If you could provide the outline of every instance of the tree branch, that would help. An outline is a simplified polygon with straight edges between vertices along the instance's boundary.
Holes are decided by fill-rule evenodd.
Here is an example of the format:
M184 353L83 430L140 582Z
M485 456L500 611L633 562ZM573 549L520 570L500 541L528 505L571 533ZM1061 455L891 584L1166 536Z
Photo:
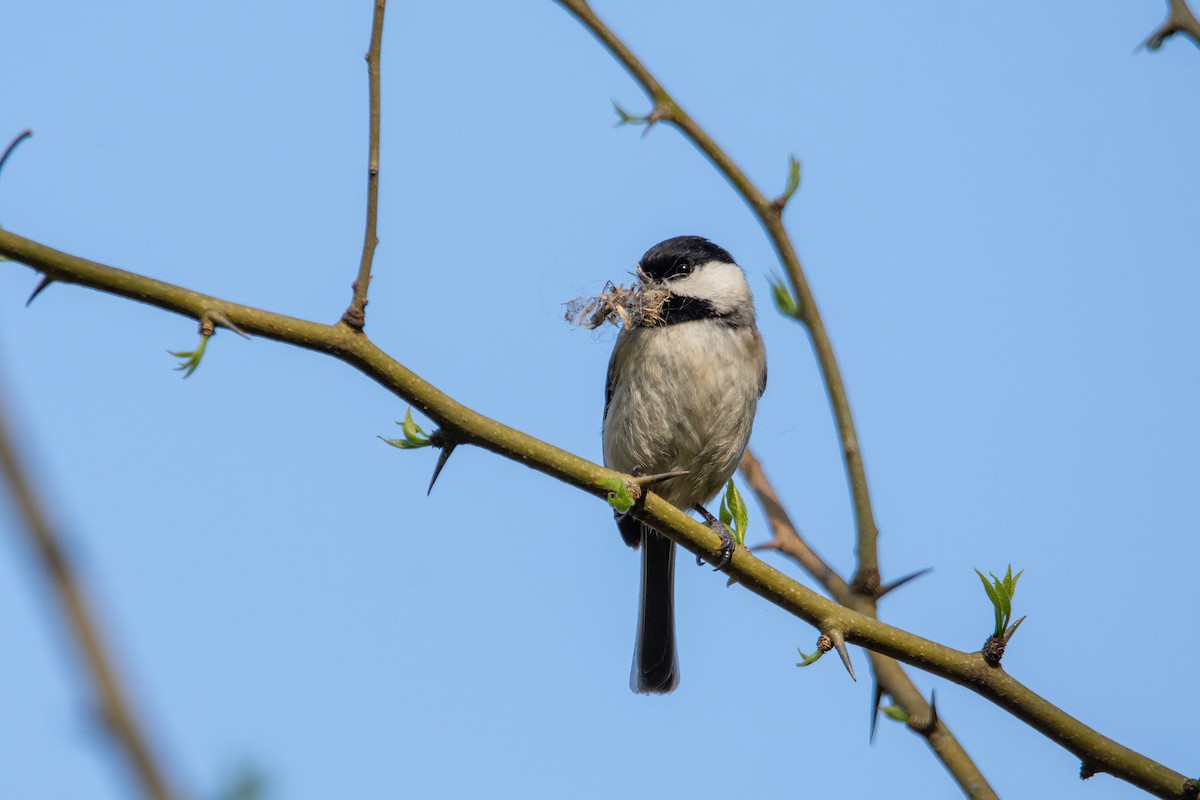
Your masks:
M910 724L910 728L924 739L967 797L979 800L998 797L977 766L940 716L935 715L931 707L911 679L894 659L867 650L878 687L902 708L911 721L925 721L924 725ZM841 604L873 617L877 616L874 601L854 593L849 585L808 545L792 522L754 454L747 449L740 466L741 473L756 496L774 533L774 540L763 548L775 549L791 557Z
M383 352L363 334L342 323L326 325L247 307L64 253L0 229L0 253L64 283L73 283L132 299L195 319L216 313L248 333L324 353L348 363L450 431L458 444L474 444L602 498L610 491L601 481L613 478L630 479L479 414L444 394ZM741 547L723 571L744 587L831 636L838 632L849 642L896 659L963 685L1016 716L1100 771L1107 772L1160 797L1185 800L1185 777L1101 735L1036 694L998 667L989 667L979 653L963 653L888 625L825 598L768 565ZM652 493L632 513L691 552L713 563L721 556L722 541L716 533Z
M1196 46L1200 48L1200 22L1191 10L1185 0L1168 0L1168 15L1164 22L1141 44L1151 51L1158 50L1168 38L1178 33L1182 33L1189 37Z
M358 274L353 284L353 295L351 303L343 315L342 321L351 328L361 331L365 324L365 310L374 254L378 241L376 230L377 219L380 125L380 61L382 33L386 0L375 0L371 39L366 57L369 79L369 139L368 198L364 239Z
M162 766L158 763L132 708L67 555L35 492L19 459L16 446L10 437L5 416L0 409L0 467L24 525L21 527L34 551L49 592L53 595L70 631L73 641L91 681L107 732L124 757L144 796L153 800L170 800L181 796L173 789Z
M739 193L763 226L787 273L798 300L798 318L808 331L821 369L836 422L853 499L857 533L856 548L858 563L853 583L855 590L874 597L879 587L879 571L876 542L877 534L864 465L848 398L834 351L800 261L782 220L787 195L771 201L695 120L676 103L658 81L624 43L592 10L585 0L556 0L585 26L611 53L642 88L655 105L646 119L649 124L661 121L675 125L710 161Z

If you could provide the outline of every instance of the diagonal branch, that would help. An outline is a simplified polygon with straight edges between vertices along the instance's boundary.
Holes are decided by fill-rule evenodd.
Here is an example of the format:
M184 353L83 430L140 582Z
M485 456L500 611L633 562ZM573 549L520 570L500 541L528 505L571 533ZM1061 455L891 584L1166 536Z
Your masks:
M1141 44L1151 51L1158 50L1169 37L1181 33L1189 37L1196 46L1200 48L1200 22L1190 8L1185 0L1168 0L1168 15L1164 22Z
M27 537L35 553L48 589L55 597L93 686L107 731L124 757L144 796L153 800L168 800L179 797L153 753L149 742L134 713L69 559L30 482L7 430L7 421L0 412L0 466L23 523L21 529Z
M376 230L377 226L380 122L380 60L383 24L386 0L375 0L371 39L366 57L369 79L369 139L368 198L364 239L358 274L353 284L353 295L351 303L343 315L342 321L352 328L361 331L365 324L365 310L374 254L378 241Z
M864 465L848 398L834 351L800 261L782 220L786 199L770 200L696 121L675 102L658 81L624 43L594 12L585 0L556 0L570 12L605 46L642 88L655 105L646 121L672 123L705 155L739 193L763 226L785 269L798 299L798 318L808 330L824 379L837 426L853 500L857 533L856 549L858 564L853 584L856 591L874 597L879 587L879 573L876 543L877 534Z
M910 720L927 720L924 726L909 725L915 732L922 736L967 797L979 800L998 797L977 766L940 716L934 714L930 704L895 659L867 650L878 686L904 710ZM872 599L856 595L848 584L808 545L792 522L754 454L747 449L740 466L741 473L758 499L774 532L774 540L763 547L778 550L791 557L840 603L870 616L876 616L875 605Z
M133 273L76 257L0 229L0 254L62 282L77 284L152 305L194 319L218 314L247 333L328 354L354 367L453 433L456 443L477 445L601 498L609 491L603 480L632 480L484 416L449 397L379 349L368 337L344 324L325 325L237 304ZM1022 720L1099 771L1107 772L1159 797L1186 800L1186 777L1100 734L1030 690L999 667L988 666L980 653L964 653L902 630L824 598L740 547L723 571L750 591L828 634L840 633L845 641L904 662L967 687ZM630 513L693 553L712 563L721 558L722 540L716 533L652 493Z

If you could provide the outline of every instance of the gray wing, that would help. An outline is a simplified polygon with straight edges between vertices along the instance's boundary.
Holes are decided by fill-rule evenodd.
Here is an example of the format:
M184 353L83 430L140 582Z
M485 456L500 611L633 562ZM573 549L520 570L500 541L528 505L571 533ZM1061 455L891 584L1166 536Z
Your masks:
M615 390L617 366L618 362L623 359L625 331L621 331L618 336L612 352L608 366L606 379L605 400L602 421L607 419L609 407L613 395Z

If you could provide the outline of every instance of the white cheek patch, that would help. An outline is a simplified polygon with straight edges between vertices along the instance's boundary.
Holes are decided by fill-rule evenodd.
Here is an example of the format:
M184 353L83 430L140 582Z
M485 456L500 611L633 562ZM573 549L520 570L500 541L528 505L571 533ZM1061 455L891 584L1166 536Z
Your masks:
M727 313L735 309L747 306L752 302L751 293L743 272L738 265L714 261L704 265L685 277L666 282L672 293L681 296L698 298L708 301L718 313Z

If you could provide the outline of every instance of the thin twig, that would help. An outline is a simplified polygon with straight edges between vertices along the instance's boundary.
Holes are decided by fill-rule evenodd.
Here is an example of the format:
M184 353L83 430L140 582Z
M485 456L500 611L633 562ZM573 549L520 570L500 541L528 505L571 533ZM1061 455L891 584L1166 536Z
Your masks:
M970 756L940 716L935 718L929 705L913 681L895 659L867 650L878 686L912 719L931 719L931 724L915 733L921 735L966 796L978 800L999 798ZM764 510L774 535L770 548L779 550L793 559L840 603L871 616L877 616L873 600L855 594L847 583L813 550L794 525L754 454L747 449L739 469Z
M585 0L556 0L582 23L610 52L639 84L655 106L646 120L673 124L701 151L735 188L764 227L789 277L798 300L798 318L808 330L823 376L838 429L855 510L857 568L853 583L856 591L872 597L879 589L879 570L876 544L877 534L864 465L848 398L834 351L800 261L781 218L785 204L767 197L693 118L685 112L634 54L593 11Z
M48 588L58 603L93 686L107 731L123 755L144 796L153 800L168 800L179 797L153 753L148 740L136 718L86 599L84 592L54 529L49 521L20 461L14 442L10 439L4 414L0 409L0 462L7 484L24 524L21 528L32 546Z
M1185 0L1168 0L1168 15L1164 22L1141 44L1151 51L1159 49L1167 39L1176 34L1182 33L1190 37L1194 45L1200 48L1200 22L1190 8Z
M32 136L32 131L27 129L15 137L6 148L0 158L0 170L1 172L8 158L19 144L26 139Z
M365 324L365 311L375 249L378 243L377 228L380 122L380 60L383 24L386 0L375 0L375 5L370 43L366 58L369 80L369 139L368 196L364 239L359 269L353 285L353 295L351 303L343 315L342 321L354 330L361 331Z
M378 348L368 337L343 325L324 325L229 302L144 276L75 257L0 228L0 254L63 282L81 285L148 304L198 320L205 314L220 313L248 334L328 354L352 366L417 409L440 427L453 429L461 445L473 444L605 499L609 492L606 480L632 480L475 412L437 389ZM1001 669L988 668L980 654L958 651L889 625L827 599L755 557L750 551L739 547L723 572L743 587L820 630L839 629L847 642L875 651L962 685L1014 715L1084 761L1159 797L1185 800L1183 775L1108 738L1059 709ZM630 513L694 554L715 562L721 555L723 543L717 534L653 493Z

